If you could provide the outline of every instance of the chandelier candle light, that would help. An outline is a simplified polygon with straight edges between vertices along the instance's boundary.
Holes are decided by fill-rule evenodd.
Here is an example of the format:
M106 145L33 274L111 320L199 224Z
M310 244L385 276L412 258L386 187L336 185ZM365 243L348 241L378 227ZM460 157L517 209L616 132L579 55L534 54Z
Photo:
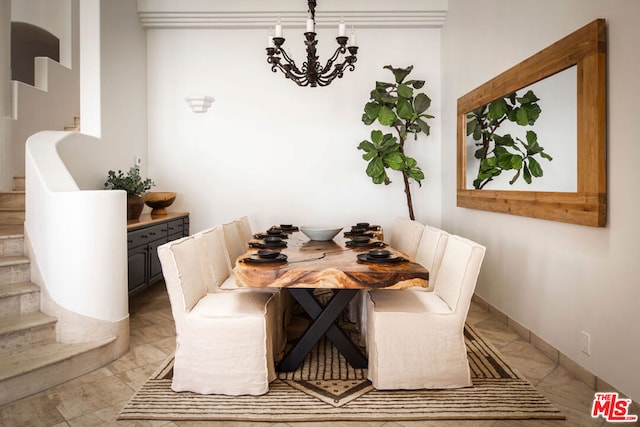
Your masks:
M283 72L286 78L293 80L298 86L327 86L337 77L342 79L345 69L355 70L356 55L358 50L355 35L352 30L350 38L346 36L345 24L341 21L338 26L338 35L336 39L339 46L323 68L316 55L315 9L317 0L308 0L309 13L306 22L305 42L307 55L307 59L299 69L293 60L282 47L285 41L280 20L275 26L275 36L269 36L267 51L267 62L272 65L271 69L274 73L278 69ZM348 51L349 55L344 56L343 62L335 63L341 55L345 55Z

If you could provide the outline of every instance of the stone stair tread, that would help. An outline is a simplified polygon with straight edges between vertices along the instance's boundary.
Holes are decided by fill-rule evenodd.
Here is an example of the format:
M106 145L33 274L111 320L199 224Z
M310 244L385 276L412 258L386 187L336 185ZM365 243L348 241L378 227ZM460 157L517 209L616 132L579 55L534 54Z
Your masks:
M0 285L0 298L4 298L9 297L31 293L40 291L40 288L32 282L20 282L16 283L4 284Z
M46 344L38 346L22 351L5 355L0 355L0 381L15 377L65 360L109 344L115 340L115 338L109 338L103 340L90 342L69 344L57 343Z
M5 334L12 333L32 328L49 325L57 322L56 318L46 315L41 312L33 312L24 314L0 318L0 335Z
M24 224L0 224L0 238L17 238L24 237Z
M15 256L0 256L0 267L16 265L22 264L26 264L30 263L30 259L25 256L17 255Z

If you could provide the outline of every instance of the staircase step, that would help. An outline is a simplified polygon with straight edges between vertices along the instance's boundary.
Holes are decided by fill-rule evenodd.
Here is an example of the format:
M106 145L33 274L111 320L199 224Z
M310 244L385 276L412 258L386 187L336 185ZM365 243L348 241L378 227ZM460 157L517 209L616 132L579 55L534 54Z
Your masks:
M115 342L115 337L104 340L93 342L73 344L52 343L31 348L21 352L0 356L0 406L60 384L104 366L112 360L113 350L111 344Z
M24 209L4 208L0 207L0 224L24 224L25 220L25 213Z
M0 238L24 238L24 224L0 224ZM0 252L0 256L2 255Z
M5 256L20 256L24 254L24 234L10 234L4 235L0 229L0 257Z
M7 354L25 350L34 346L52 343L55 342L55 326L57 319L46 315L38 311L38 312L0 318L0 353Z
M30 281L30 260L26 256L20 255L14 256L0 256L0 285Z
M13 177L13 190L16 191L25 191L25 177Z
M21 282L19 283L7 284L0 286L0 318L36 312L40 310L40 288L31 282Z
M0 207L4 208L8 208L24 210L25 208L25 191L12 191L10 192L0 192Z
M72 125L65 126L64 129L66 131L75 131L79 132L80 130L80 117L76 116L74 118L74 124Z

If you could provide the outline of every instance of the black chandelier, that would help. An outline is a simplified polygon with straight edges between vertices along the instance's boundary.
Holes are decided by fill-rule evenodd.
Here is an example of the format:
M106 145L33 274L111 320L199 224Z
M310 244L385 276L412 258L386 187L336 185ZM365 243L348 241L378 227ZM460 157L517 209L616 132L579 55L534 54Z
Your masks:
M267 47L267 61L271 66L273 73L278 69L283 72L286 78L293 80L298 86L328 86L336 77L342 79L345 69L355 70L356 55L358 50L355 40L355 35L352 30L351 38L345 35L345 25L341 22L338 27L338 35L336 39L339 46L323 68L316 55L316 49L315 14L316 0L308 0L308 18L306 22L305 42L307 55L307 59L299 69L293 60L282 47L285 41L282 35L282 27L279 20L275 27L275 36L269 38L269 47ZM344 56L343 62L336 62L340 56L346 54L348 49L349 55Z

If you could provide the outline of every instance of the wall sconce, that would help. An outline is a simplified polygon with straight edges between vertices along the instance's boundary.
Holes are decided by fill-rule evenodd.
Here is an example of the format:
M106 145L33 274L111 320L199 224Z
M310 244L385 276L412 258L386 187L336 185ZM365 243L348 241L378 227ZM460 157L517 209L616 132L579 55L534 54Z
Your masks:
M185 98L185 100L191 108L193 112L198 113L202 113L206 112L214 101L213 97L201 95L196 96L189 96Z

